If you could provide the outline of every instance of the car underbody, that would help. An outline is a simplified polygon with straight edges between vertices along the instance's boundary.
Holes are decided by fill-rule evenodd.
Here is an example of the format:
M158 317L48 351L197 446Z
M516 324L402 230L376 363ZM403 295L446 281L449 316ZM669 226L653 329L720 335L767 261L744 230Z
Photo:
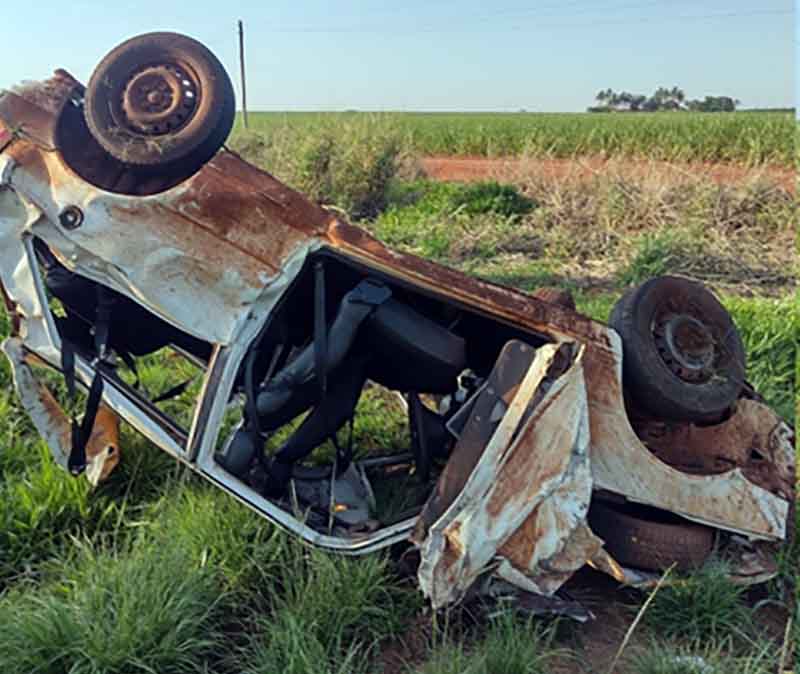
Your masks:
M777 573L773 553L785 538L794 485L794 431L745 383L725 413L712 420L671 419L639 403L623 376L623 341L615 330L576 312L567 304L486 282L390 248L224 148L188 177L173 170L143 174L117 163L92 142L82 116L85 88L62 70L51 79L0 94L0 280L14 332L3 343L20 399L60 466L102 480L120 458L115 423L120 418L193 471L310 544L336 552L362 554L409 542L419 551L418 584L436 609L460 601L474 588L493 584L550 598L586 563L629 585L651 585L662 572L616 558L592 509L658 514L662 520L698 532L739 582L762 582ZM171 349L198 367L199 379L189 428L170 417L163 403L121 377L121 357L150 354L156 346ZM399 452L352 447L346 431L365 386L393 391L409 421L411 446ZM71 373L80 388L98 392L92 428L71 420L39 373L41 369ZM390 517L376 516L375 493L381 484L412 473L424 496ZM103 302L161 341L151 347L122 342L120 321L97 343ZM84 284L80 301L59 295L58 278ZM83 434L83 456L75 460L75 427ZM283 432L275 451L264 453L265 441ZM82 328L70 322L86 299Z

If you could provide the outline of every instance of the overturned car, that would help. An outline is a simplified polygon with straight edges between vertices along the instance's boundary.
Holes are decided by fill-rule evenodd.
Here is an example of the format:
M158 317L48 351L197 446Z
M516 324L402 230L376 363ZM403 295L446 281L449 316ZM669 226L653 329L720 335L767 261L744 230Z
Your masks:
M774 549L785 538L794 485L793 432L746 383L744 349L729 314L703 285L679 277L659 277L628 291L616 305L608 327L576 312L569 297L547 290L526 295L392 249L223 148L234 118L234 97L229 79L213 54L189 37L156 32L129 40L103 59L86 88L65 72L0 94L0 281L14 331L3 343L20 399L60 466L98 481L119 461L115 422L121 418L179 461L267 518L317 547L359 555L409 541L419 550L418 583L436 608L461 600L472 587L495 585L551 598L577 570L587 564L629 584L646 583L670 565L699 567L713 554L729 558L731 573L743 582L760 582L775 574ZM400 453L352 446L352 422L364 388L381 387L399 396L410 428L410 446ZM187 390L186 382L156 396L138 385L137 362L167 348L198 371L189 425L170 415L169 398ZM86 391L84 414L70 418L48 385L46 371L61 373L74 404L78 390ZM416 487L389 516L376 506L376 494L411 474Z

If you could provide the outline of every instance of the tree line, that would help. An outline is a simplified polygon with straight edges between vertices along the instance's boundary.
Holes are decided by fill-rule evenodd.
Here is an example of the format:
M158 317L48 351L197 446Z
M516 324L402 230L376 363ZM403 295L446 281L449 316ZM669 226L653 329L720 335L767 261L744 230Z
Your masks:
M687 100L684 90L675 86L671 88L660 87L650 96L623 91L617 92L609 88L598 92L595 97L597 104L588 108L588 112L637 112L678 111L685 110L699 112L733 112L742 103L737 99L727 96L707 96L703 99Z

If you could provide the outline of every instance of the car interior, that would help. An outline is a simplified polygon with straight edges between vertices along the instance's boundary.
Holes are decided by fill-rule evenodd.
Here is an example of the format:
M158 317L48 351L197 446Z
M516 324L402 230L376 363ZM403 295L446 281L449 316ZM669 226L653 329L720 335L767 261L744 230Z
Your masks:
M321 513L327 511L329 500L350 501L337 512L338 524L361 526L373 519L371 479L380 481L382 477L413 474L415 484L424 487L413 506L418 512L458 438L468 413L505 345L515 339L535 348L551 340L546 336L526 332L425 293L401 281L370 271L334 252L325 250L312 254L270 314L259 335L248 348L228 399L233 421L225 425L215 455L216 464L275 503L288 508L290 497ZM128 298L106 288L112 294L109 345L117 357L100 365L107 376L118 377L120 367L136 373L136 362L163 348L171 347L203 368L208 362L213 346L184 333ZM99 309L98 284L69 270L43 241L36 239L35 249L47 290L65 309L55 322L61 337L92 361L95 348L95 318ZM408 451L381 457L380 447L363 463L355 460L352 429L359 401L366 387L380 387L393 394L406 415L410 441ZM148 411L179 427L161 411L170 394L149 398ZM329 452L314 452L329 443ZM132 396L142 392L129 386Z

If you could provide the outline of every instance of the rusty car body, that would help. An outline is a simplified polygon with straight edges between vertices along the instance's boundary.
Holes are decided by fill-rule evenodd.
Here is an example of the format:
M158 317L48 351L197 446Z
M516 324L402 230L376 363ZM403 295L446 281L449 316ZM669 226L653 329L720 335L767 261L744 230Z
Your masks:
M3 343L20 400L61 467L69 468L74 425L37 374L37 368L64 369L64 339L37 251L43 244L69 272L111 291L208 349L198 361L203 374L190 427L181 427L140 390L122 380L111 357L78 348L74 356L75 379L88 390L98 376L103 382L102 409L112 412L177 460L268 519L317 547L359 555L411 540L419 550L418 583L436 608L461 600L479 579L488 577L548 598L586 563L630 584L645 582L653 576L615 559L587 518L594 500L638 504L714 530L718 550L737 550L741 580L759 581L771 576L770 550L785 539L794 478L793 430L745 385L727 415L713 423L676 422L651 413L637 415L623 376L623 342L615 330L558 303L478 279L411 255L395 252L335 212L318 205L225 148L188 176L149 174L152 185L144 191L135 172L108 157L92 140L83 122L84 87L63 70L49 79L0 94L0 279L14 331ZM283 493L268 492L248 471L229 470L220 459L247 423L246 372L255 352L265 356L256 384L260 396L302 353L318 373L309 396L331 395L347 367L319 370L320 344L335 352L331 338L337 311L356 290L402 305L403 316L420 316L433 333L446 328L466 345L458 369L478 372L481 384L469 391L445 455L432 448L392 456L372 455L352 460L338 451L328 472L291 473ZM378 522L369 514L354 515L370 497L371 482L398 468L426 474L430 487L423 503L396 521ZM426 374L405 351L385 351L380 330L362 377L402 391L417 417L437 413L416 394L426 394ZM94 449L84 463L98 476L104 471L91 463L106 460ZM233 430L224 420L235 405L244 410ZM433 393L451 394L436 383Z

